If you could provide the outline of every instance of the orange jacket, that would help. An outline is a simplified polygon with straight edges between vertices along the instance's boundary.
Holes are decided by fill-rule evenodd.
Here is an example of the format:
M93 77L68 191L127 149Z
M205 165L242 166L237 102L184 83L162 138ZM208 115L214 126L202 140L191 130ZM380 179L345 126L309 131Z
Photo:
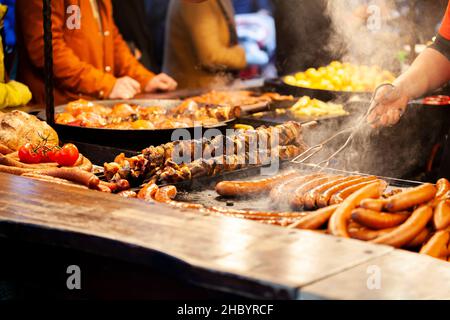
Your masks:
M101 32L93 13L90 0L53 0L52 5L52 19L55 87L55 104L62 104L77 98L100 99L108 97L115 83L117 77L129 76L140 82L143 88L154 75L139 63L132 54L120 34L113 20L111 0L98 0L99 9L103 32ZM40 105L44 105L45 97L45 90L43 73L44 63L44 56L42 0L17 0L17 18L20 54L19 75L20 80L29 86L33 94L34 102ZM79 28L74 28L76 20L73 9L79 8L81 15ZM74 5L79 7L69 7Z

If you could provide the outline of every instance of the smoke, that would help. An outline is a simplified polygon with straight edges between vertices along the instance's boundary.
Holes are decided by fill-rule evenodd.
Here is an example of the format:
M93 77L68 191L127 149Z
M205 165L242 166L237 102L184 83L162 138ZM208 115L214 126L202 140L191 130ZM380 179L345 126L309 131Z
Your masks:
M404 45L409 44L410 39L405 36L411 28L411 22L408 15L400 16L394 1L386 0L373 0L369 1L353 0L327 0L327 13L330 18L333 31L327 49L343 61L353 63L357 65L376 65L399 74L401 67L397 58ZM432 141L437 141L437 133L425 128L439 128L442 123L438 113L428 110L424 110L420 105L409 106L409 111L405 114L400 123L393 127L374 130L366 124L360 128L352 143L338 158L338 162L330 165L345 170L362 172L386 176L407 177L420 166L425 164L432 147ZM353 115L347 122L325 130L329 136L342 129L352 127L357 125L361 115L369 108L369 98L356 105L359 109L351 111ZM329 155L345 141L345 135L324 152Z
M397 20L394 1L386 0L359 1L357 0L327 0L327 13L331 19L333 31L331 38L328 44L328 49L337 55L342 57L342 61L360 64L377 65L385 69L393 71L397 70L399 66L396 58L399 52L402 48L402 40L399 30L408 30L408 23L407 19L399 19L400 26L396 23L395 27L389 22L396 18Z

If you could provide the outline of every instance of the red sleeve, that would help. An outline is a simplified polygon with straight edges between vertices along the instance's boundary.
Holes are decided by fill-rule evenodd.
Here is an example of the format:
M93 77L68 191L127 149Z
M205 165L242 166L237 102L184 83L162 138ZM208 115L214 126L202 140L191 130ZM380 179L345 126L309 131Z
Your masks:
M450 2L449 2L442 24L440 28L439 33L442 37L448 40L450 40Z

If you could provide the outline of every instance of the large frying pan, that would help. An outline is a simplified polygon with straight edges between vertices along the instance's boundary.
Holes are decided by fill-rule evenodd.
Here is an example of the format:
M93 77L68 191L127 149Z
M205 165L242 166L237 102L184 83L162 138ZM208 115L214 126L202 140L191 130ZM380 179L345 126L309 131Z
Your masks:
M373 92L357 92L326 90L294 86L288 84L284 82L282 78L274 78L265 80L265 86L270 89L274 90L280 94L293 95L298 97L307 96L321 100L327 102L336 100L341 101L347 101L351 98L357 96L364 98L370 98Z
M122 129L95 128L81 127L58 124L54 124L54 127L60 137L64 141L73 141L85 143L94 144L128 150L139 151L151 145L159 145L173 140L173 135L176 129L146 129L142 130ZM116 100L94 101L94 103L102 105L106 107L112 107L117 104L122 103L134 104L144 106L160 106L167 109L171 109L181 104L180 100L138 100ZM192 138L200 138L207 129L216 129L223 132L236 120L231 118L230 120L209 126L202 126L186 128ZM55 107L55 114L64 112L66 105ZM46 113L43 111L37 115L43 120L46 120ZM179 137L175 137L177 141Z

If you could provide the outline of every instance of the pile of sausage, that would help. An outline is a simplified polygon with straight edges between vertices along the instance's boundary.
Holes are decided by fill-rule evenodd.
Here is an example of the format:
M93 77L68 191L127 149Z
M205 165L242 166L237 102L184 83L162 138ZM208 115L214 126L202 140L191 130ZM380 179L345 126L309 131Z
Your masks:
M386 192L388 184L375 176L349 176L331 175L319 173L306 175L292 171L277 176L257 181L225 181L217 184L216 190L220 195L228 197L249 197L270 194L271 202L277 205L289 204L294 210L320 208L316 211L297 212L258 212L219 208L211 208L200 205L175 201L176 188L172 186L160 188L153 184L149 184L141 190L138 197L147 201L154 201L168 204L175 207L185 209L194 209L202 213L218 216L228 216L258 221L264 223L298 229L314 230L341 237L350 238L412 250L440 259L450 260L450 183L445 179L441 179L435 184L424 184L415 188Z

